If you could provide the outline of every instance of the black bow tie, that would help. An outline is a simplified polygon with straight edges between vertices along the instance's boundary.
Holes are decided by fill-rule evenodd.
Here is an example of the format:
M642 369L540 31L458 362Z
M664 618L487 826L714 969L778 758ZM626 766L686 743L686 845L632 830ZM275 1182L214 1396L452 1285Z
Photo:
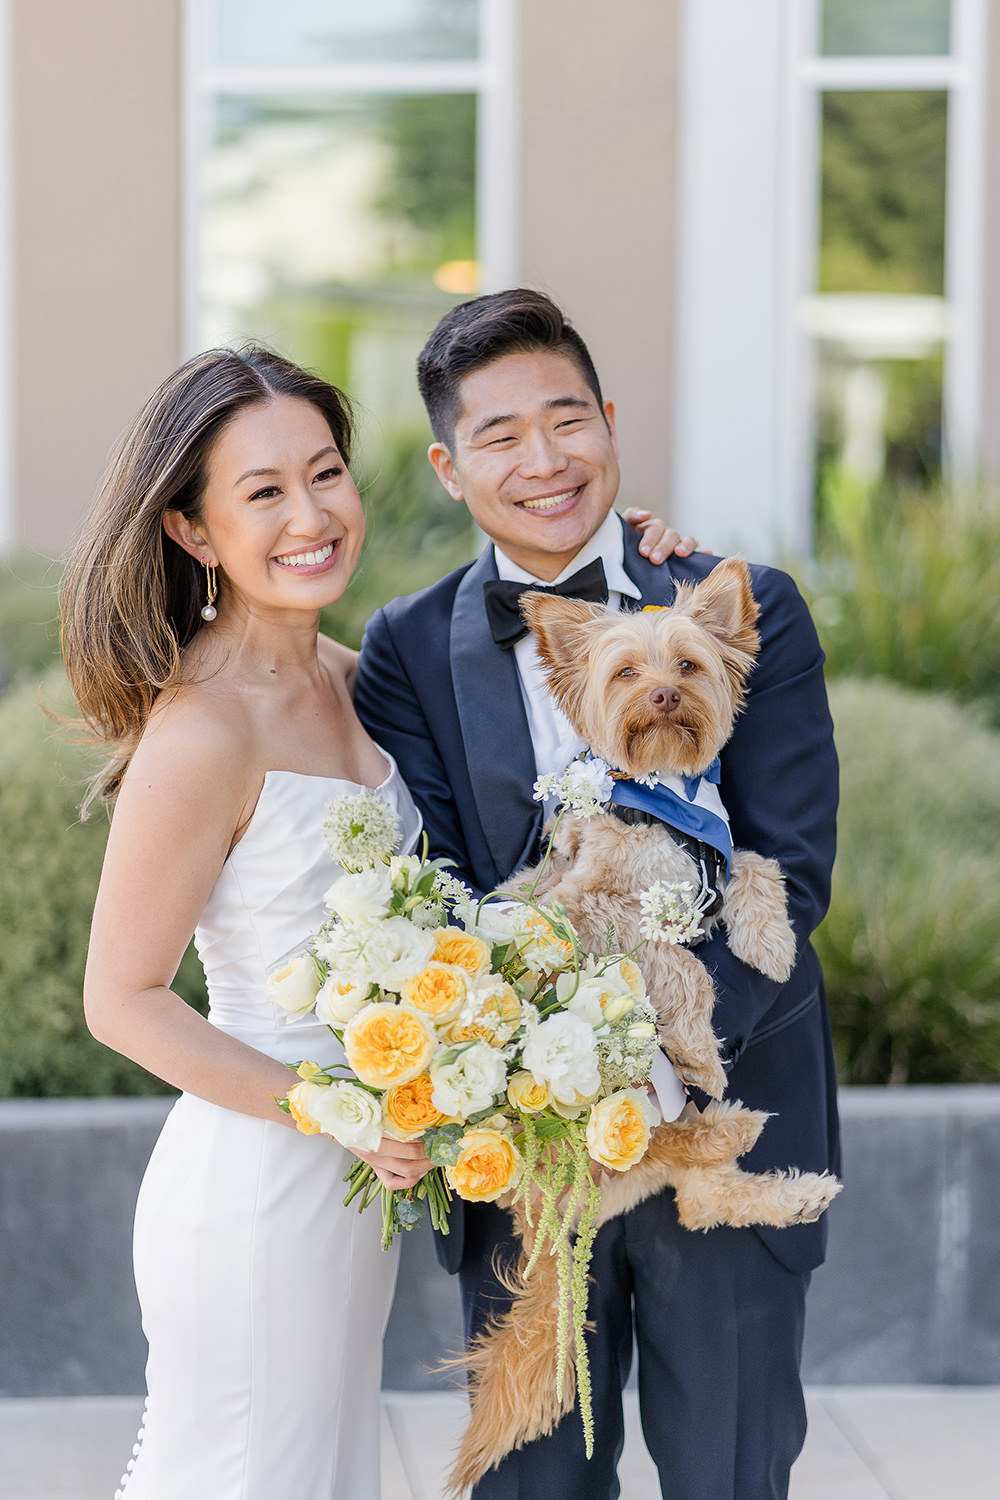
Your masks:
M495 642L504 649L511 649L516 642L528 634L528 628L520 612L520 602L522 595L528 592L538 592L581 599L597 603L608 603L608 589L603 563L599 558L556 586L493 579L484 584L484 600L488 619Z

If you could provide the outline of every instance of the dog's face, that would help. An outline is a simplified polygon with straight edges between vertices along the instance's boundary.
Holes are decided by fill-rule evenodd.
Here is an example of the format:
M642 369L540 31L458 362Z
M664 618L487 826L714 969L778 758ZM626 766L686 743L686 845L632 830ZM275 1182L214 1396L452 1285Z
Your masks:
M680 585L674 606L624 615L576 600L538 593L523 595L522 612L536 639L551 691L576 730L603 759L636 777L659 771L694 776L707 769L730 736L760 642L754 624L759 610L751 592L749 568L741 557L724 560L698 585Z

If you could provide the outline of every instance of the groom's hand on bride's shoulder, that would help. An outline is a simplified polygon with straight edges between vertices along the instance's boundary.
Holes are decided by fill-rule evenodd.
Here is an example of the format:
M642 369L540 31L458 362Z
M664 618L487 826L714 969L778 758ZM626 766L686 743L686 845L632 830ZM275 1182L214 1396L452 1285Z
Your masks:
M383 1135L379 1150L370 1153L354 1152L357 1156L373 1168L382 1185L392 1189L413 1187L433 1166L419 1141L401 1142Z
M639 552L657 566L674 554L685 558L699 549L699 543L694 537L681 535L677 530L649 511L634 507L628 507L622 511L622 518L628 525L641 534ZM702 551L711 551L703 547Z

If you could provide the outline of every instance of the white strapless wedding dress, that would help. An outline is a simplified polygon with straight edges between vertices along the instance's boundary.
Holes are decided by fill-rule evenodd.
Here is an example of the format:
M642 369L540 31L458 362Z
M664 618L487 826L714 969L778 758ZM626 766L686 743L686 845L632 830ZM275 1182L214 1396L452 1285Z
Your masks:
M119 1495L140 1500L378 1500L381 1345L394 1287L397 1255L380 1250L381 1216L375 1204L362 1215L342 1204L351 1154L325 1136L310 1136L184 1095L174 1105L150 1160L136 1207L135 1273L149 1350L144 1428ZM301 947L323 918L322 896L338 873L320 832L326 803L357 788L351 782L271 770L246 833L222 869L195 936L206 972L213 1024L280 1061L328 1063L344 1057L335 1037L312 1016L290 1021L264 997L265 974L285 955ZM401 851L413 850L420 818L392 762L378 794L397 812L402 828Z

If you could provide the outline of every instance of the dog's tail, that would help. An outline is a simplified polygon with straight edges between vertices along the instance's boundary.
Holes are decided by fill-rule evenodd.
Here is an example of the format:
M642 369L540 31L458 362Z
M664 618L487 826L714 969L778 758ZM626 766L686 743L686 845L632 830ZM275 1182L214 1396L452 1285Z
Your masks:
M542 1253L526 1283L522 1278L533 1240L532 1229L527 1229L517 1269L505 1279L514 1299L508 1309L473 1341L467 1359L471 1417L447 1481L446 1494L456 1499L515 1448L549 1433L574 1404L576 1391L575 1368L571 1351L564 1371L562 1401L556 1397L557 1355L554 1331L559 1301L557 1257ZM526 1231L519 1215L518 1230Z

